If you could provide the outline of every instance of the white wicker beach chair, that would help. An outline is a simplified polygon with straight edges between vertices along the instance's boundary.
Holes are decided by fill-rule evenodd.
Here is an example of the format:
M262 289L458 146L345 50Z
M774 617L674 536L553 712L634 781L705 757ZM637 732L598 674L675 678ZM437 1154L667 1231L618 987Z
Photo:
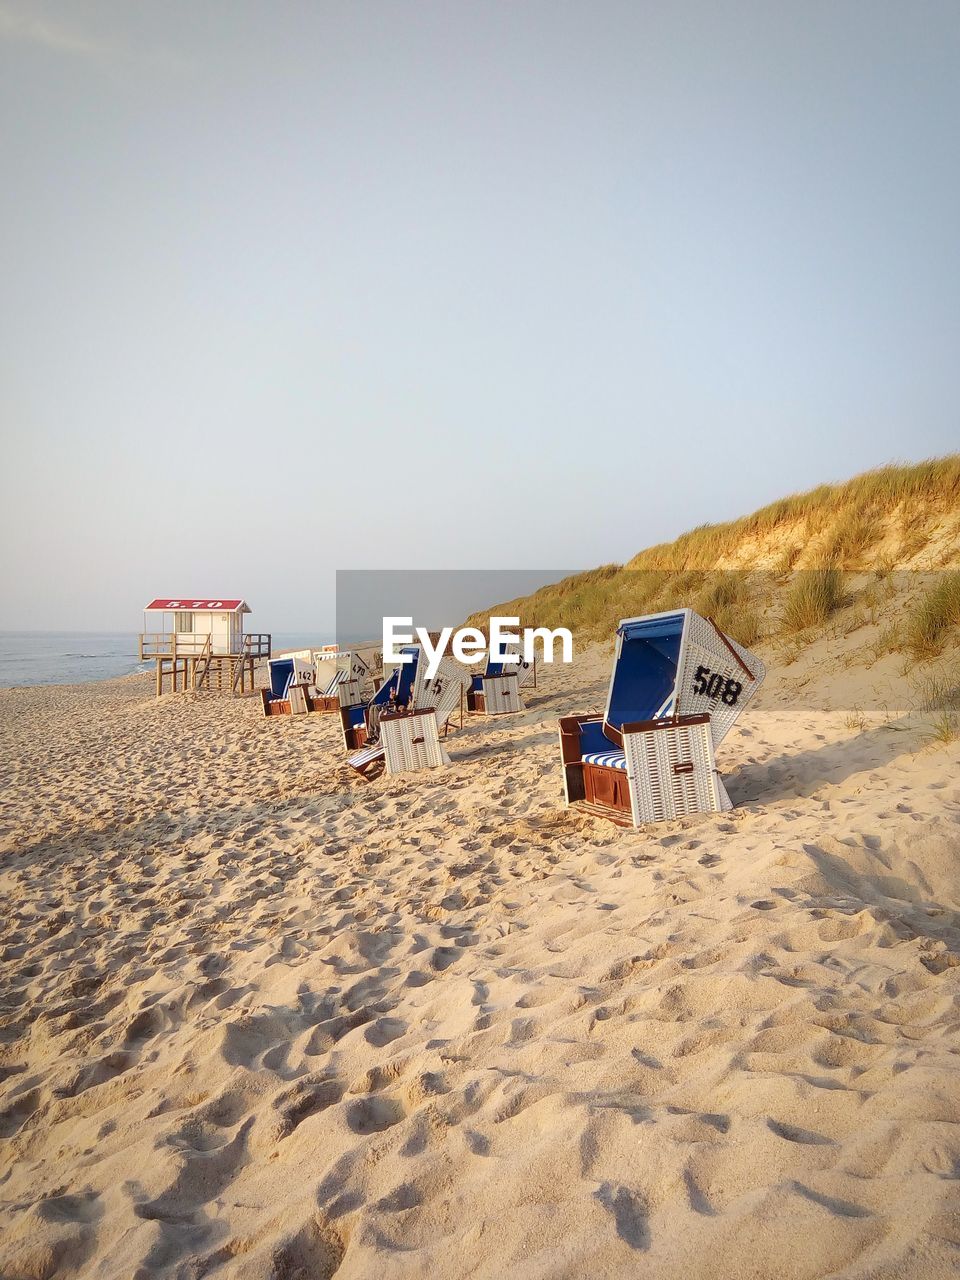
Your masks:
M361 743L357 707L343 713L341 719L358 721L352 732L345 727L345 742L349 731L352 737L347 746L355 745L361 748L348 756L348 763L362 773L372 773L382 760L388 765L388 772L408 771L390 767L385 726L391 724L390 734L395 751L408 750L406 758L395 754L395 760L419 758L426 753L433 765L449 762L444 751L441 759L433 760L432 749L411 741L420 735L411 729L398 727L398 721L413 714L430 713L438 730L445 729L463 705L463 696L471 678L468 670L452 658L442 659L433 678L426 677L426 666L418 647L411 647L411 652L416 648L416 662L411 675L409 668L398 668L378 691L377 723L378 741L367 743L365 729ZM433 731L428 724L423 730L428 743L432 743ZM408 755L412 745L420 749L420 755ZM371 720L367 709L365 725L369 728Z
M384 712L399 709L406 709L412 705L414 687L421 664L421 649L419 645L402 647L401 651L410 659L401 663L387 676L368 703L340 707L340 717L345 749L352 753L347 762L362 772L368 770L382 755L382 749L379 745L379 723Z
M305 699L316 680L316 669L309 650L305 650L268 659L269 687L261 690L261 696L264 714L268 716L282 714L301 714L301 704L304 711L310 708ZM292 703L292 695L294 689L298 690L295 709Z
M317 692L312 709L322 711L336 711L343 707L359 706L362 702L370 684L369 663L358 653L327 648L313 651L317 669Z
M604 716L561 718L560 741L567 804L580 803L618 821L635 825L692 812L724 810L732 806L714 765L714 746L727 734L766 676L764 665L757 657L722 633L711 620L684 609L620 622L617 649Z
M470 711L491 715L519 712L524 709L520 690L524 687L536 684L536 661L527 662L523 658L518 643L503 646L503 654L516 656L517 662L496 660L489 656L483 673L472 677L467 697L467 706Z

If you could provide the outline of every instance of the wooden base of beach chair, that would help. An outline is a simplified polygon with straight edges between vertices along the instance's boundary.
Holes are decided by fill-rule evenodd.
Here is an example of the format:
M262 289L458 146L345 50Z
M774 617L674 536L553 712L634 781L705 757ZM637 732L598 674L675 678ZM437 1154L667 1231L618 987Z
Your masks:
M260 692L264 716L290 715L292 711L290 700L286 699L271 698L270 691L263 687Z
M320 695L312 697L308 697L308 711L320 713L337 713L340 709L340 701L336 696Z
M583 766L584 803L624 814L628 822L632 822L632 811L630 789L630 780L624 770L587 764Z

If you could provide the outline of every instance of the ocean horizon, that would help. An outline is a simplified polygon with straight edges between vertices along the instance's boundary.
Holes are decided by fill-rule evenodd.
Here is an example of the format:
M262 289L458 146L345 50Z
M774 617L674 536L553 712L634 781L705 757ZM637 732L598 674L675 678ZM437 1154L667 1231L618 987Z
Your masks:
M138 655L138 632L32 631L0 631L0 688L25 687L40 685L75 684L120 677L150 670L153 662L140 662ZM328 633L274 633L272 640L274 650L317 647L334 642Z

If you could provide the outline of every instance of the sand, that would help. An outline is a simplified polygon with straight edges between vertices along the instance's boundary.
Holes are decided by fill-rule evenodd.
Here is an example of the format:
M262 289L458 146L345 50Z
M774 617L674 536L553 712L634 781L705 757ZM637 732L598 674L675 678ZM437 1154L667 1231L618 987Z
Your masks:
M521 716L475 720L449 741L450 770L365 783L345 768L335 717L263 720L258 701L200 696L153 698L148 678L0 693L2 740L0 1015L0 1274L7 1280L51 1276L228 1278L497 1277L950 1277L960 1266L960 746L929 744L919 723L864 693L856 713L811 702L813 660L772 677L718 755L736 810L627 832L562 807L556 717L602 706L610 654L591 650L570 670L549 673Z

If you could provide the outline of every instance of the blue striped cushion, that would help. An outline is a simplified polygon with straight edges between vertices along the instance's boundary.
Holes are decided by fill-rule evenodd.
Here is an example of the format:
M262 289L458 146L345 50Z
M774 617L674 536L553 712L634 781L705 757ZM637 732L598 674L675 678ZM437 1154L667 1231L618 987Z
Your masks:
M626 771L627 767L625 753L621 751L603 751L601 752L587 752L582 757L584 763L620 769Z

